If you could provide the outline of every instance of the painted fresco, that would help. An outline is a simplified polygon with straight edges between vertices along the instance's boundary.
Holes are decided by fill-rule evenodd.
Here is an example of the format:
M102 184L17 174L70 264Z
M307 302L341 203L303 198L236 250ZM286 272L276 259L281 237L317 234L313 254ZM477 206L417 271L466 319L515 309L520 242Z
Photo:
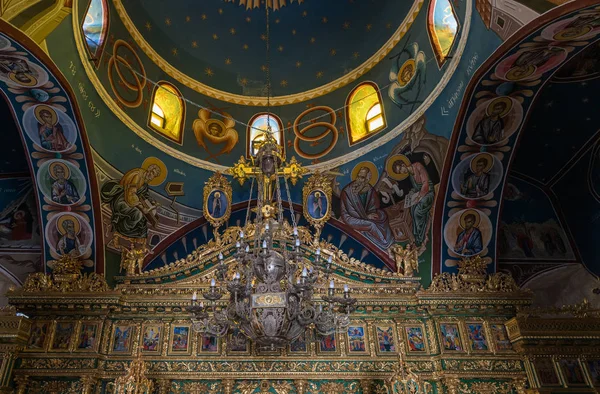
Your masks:
M32 184L30 179L26 178L9 178L0 180L1 199L0 204L0 249L35 250L40 250L41 246L41 241L37 208Z
M156 211L156 205L149 195L149 186L157 186L163 183L167 176L167 168L160 159L151 157L143 161L141 167L129 170L119 181L113 180L104 184L101 191L102 202L109 205L111 209L111 230L129 238L135 239L148 237L148 226L154 227L158 222Z
M475 190L468 193L459 193L467 190L460 183L460 177L464 177L465 160L471 163L473 153L483 151L498 158L502 168L500 184L505 181L507 165L510 161L517 137L523 126L523 120L535 96L546 84L545 78L583 50L588 45L594 43L600 33L600 7L589 8L569 13L558 19L544 23L525 39L501 56L494 58L488 69L481 72L481 76L475 80L469 92L468 108L463 119L457 120L457 140L451 167L455 173L451 181L442 185L446 197L442 214L444 243L439 251L442 263L438 269L442 271L455 272L456 263L461 257L479 255L489 262L489 271L496 270L496 250L529 258L551 258L573 259L574 255L557 221L524 218L516 219L499 226L499 208L501 204L501 187L483 197ZM504 195L511 199L511 193L519 188L511 188L509 184ZM473 213L473 225L467 223L466 211ZM546 106L550 111L553 103L549 102ZM479 179L486 178L480 170ZM538 138L535 150L540 150ZM478 222L485 227L479 229Z
M419 256L424 253L429 242L433 207L439 176L448 142L445 138L429 133L425 126L425 120L423 117L408 129L398 144L391 149L388 154L378 158L378 165L370 161L358 162L346 170L351 181L342 187L341 180L334 182L333 210L337 218L381 249L385 251L394 243L410 243L417 247Z
M498 232L497 251L499 260L517 260L522 261L537 260L546 261L550 260L575 261L575 256L566 233L563 228L551 201L543 191L530 183L514 177L508 177L503 199L503 209Z
M75 120L76 110L71 104L70 97L56 78L37 58L4 35L0 37L0 87L9 99L15 119L20 123L29 166L33 171L33 187L17 186L6 188L14 191L3 193L3 198L7 199L0 219L2 226L0 245L35 244L39 249L42 233L46 242L42 254L43 260L47 264L67 253L81 257L87 270L93 270L100 254L95 257L95 234L91 192L85 152L83 146L81 132ZM38 191L38 197L25 191L26 187ZM102 270L103 261L99 261L98 269ZM41 201L41 210L37 205L36 201Z

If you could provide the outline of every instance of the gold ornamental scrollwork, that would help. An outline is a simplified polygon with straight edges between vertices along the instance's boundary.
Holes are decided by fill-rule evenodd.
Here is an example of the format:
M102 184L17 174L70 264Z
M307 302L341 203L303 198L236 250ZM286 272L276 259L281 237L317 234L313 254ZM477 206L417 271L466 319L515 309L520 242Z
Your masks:
M327 221L331 218L332 202L332 178L322 173L317 172L308 179L303 188L303 214L305 218L316 230L314 237L315 242L318 242L322 229Z
M52 263L52 274L34 273L28 276L22 288L23 293L42 292L105 292L110 290L110 289L104 277L95 273L81 273L82 262L70 255L68 253Z
M464 259L459 263L458 274L451 274L446 272L435 276L427 292L437 293L446 292L500 292L504 293L517 292L523 292L516 283L513 277L504 273L495 273L490 275L486 275L487 262L479 256Z
M219 172L215 172L215 174L211 176L205 184L203 195L203 214L206 219L214 228L216 238L219 239L218 228L225 223L226 223L229 218L231 213L232 191L232 187L229 181Z

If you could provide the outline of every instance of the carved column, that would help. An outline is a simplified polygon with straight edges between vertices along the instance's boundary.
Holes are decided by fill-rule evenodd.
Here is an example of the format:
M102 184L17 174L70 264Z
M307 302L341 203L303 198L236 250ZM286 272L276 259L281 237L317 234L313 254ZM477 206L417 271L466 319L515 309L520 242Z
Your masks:
M26 394L28 391L29 380L29 376L25 375L16 375L14 379L16 386L17 389L16 394Z
M371 394L372 390L372 386L373 382L371 379L361 379L360 382L361 387L362 391L363 394Z
M296 380L295 379L294 384L296 388L297 394L306 394L306 393L308 386L308 381L306 380Z
M235 381L231 379L225 379L222 381L223 387L223 393L226 394L233 394L234 385Z
M9 387L11 379L12 373L13 368L16 357L16 353L10 351L5 353L0 353L0 393L11 392L11 390Z
M527 379L525 378L514 378L513 380L513 384L515 391L516 389L517 394L526 394L527 392L526 388L527 384Z
M459 394L460 379L455 377L447 377L443 379L443 381L446 387L447 391L448 394Z
M98 382L98 377L94 376L86 375L88 376L82 376L81 380L82 388L82 394L94 394L95 390L94 390Z
M157 382L158 394L168 394L170 390L171 386L171 381L168 379L159 379L155 382Z

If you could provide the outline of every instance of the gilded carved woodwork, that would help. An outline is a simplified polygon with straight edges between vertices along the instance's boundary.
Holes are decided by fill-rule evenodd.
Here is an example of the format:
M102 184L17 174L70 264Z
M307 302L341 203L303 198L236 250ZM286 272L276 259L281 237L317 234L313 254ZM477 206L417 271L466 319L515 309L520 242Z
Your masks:
M485 275L483 262L472 258L461 263L457 274L450 276L451 287L435 282L427 289L420 289L419 284L400 275L368 267L321 240L322 250L333 250L334 279L337 283L351 283L360 307L352 315L352 326L363 329L364 334L355 334L352 345L347 332L336 334L336 352L323 351L319 340L306 342L306 350L298 352L291 349L271 354L258 352L254 349L239 355L228 351L227 339L210 349L203 350L203 338L193 335L187 338L189 349L185 352L173 351L174 327L190 324L185 309L194 290L207 288L219 254L235 243L239 228L229 228L222 233L220 243L211 242L172 264L157 270L121 277L114 292L104 285L99 292L92 286L82 293L73 293L83 286L71 285L67 291L65 281L56 281L56 275L72 275L79 265L67 261L51 275L32 276L26 289L10 292L10 302L17 308L0 311L0 353L8 354L3 359L17 360L14 381L18 392L32 392L32 386L47 393L58 388L67 392L74 387L85 393L93 387L103 387L130 372L136 362L146 367L145 377L153 381L159 393L242 392L244 388L250 392L353 393L358 390L378 394L386 392L385 382L399 376L399 367L425 385L458 393L523 393L540 385L535 360L556 355L552 362L561 382L566 382L566 375L561 369L562 359L575 359L582 368L600 352L600 316L585 303L552 311L528 309L532 295L518 289L501 275ZM40 347L8 352L1 346L8 341L19 341L21 347L27 347L31 322L38 324L47 323L49 341ZM67 351L52 350L58 322L73 322L75 327ZM443 324L454 324L462 347L457 351L448 350L441 328ZM96 345L82 349L84 325L96 327ZM499 346L496 329L504 327L506 321L508 345ZM150 342L147 327L161 326L160 337L154 345ZM473 326L481 331L486 346L474 347ZM119 328L131 327L127 344L117 342ZM389 327L392 335L386 342L378 335L377 327ZM312 238L307 228L301 228L300 237ZM591 388L590 372L584 368L587 387ZM14 316L16 310L27 314L31 319ZM327 287L319 283L318 296ZM305 249L306 259L311 258L312 251ZM144 346L155 346L155 350L145 351ZM73 282L82 281L77 273Z

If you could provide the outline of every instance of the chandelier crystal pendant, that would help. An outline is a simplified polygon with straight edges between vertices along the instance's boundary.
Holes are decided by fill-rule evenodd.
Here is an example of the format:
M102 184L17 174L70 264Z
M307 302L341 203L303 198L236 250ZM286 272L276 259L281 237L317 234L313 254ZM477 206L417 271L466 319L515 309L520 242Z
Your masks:
M351 297L349 287L345 284L342 296L336 296L334 280L330 280L328 290L320 299L315 296L315 290L324 290L332 271L333 253L327 251L325 259L319 246L311 253L312 244L303 244L296 224L287 182L290 164L285 164L279 147L268 131L255 159L251 158L253 166L244 168L257 180L258 192L255 220L240 230L234 250L223 250L219 255L219 260L209 290L201 294L205 301L200 301L195 292L188 310L192 315L193 329L206 335L223 336L235 326L261 349L273 350L282 348L314 327L319 335L327 335L346 329L350 322L350 313L355 310L356 299ZM284 182L289 199L291 224L284 220L280 181ZM226 259L223 252L231 254ZM247 216L251 213L249 203ZM220 300L227 294L225 301Z

